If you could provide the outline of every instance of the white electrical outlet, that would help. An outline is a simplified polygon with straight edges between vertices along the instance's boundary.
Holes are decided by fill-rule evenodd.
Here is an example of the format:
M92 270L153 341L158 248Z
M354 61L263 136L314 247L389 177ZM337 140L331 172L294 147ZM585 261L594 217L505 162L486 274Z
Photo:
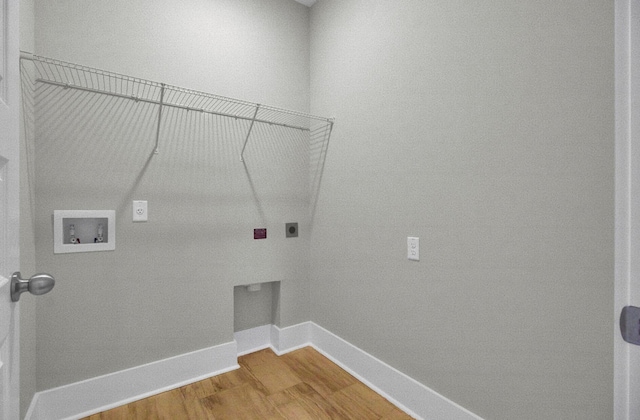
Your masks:
M408 259L411 260L415 261L419 261L419 238L417 237L408 237L407 240L407 251Z
M133 200L133 222L146 222L148 219L148 210L147 201Z

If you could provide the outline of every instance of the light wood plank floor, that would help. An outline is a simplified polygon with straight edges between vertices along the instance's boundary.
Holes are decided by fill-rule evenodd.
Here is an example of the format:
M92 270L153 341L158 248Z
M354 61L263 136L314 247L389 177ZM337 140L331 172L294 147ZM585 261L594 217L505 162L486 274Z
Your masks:
M389 420L410 419L412 418L366 386L311 347L306 347L278 357L270 348L239 357L239 369L123 406L88 417L89 420L142 419L234 419L360 419L367 420L380 419Z

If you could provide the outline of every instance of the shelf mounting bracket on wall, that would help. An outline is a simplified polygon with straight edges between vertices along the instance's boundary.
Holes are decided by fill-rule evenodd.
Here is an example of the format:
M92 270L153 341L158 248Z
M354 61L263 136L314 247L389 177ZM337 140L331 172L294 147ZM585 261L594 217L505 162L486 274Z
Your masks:
M244 161L243 157L246 146L252 131L258 112L260 108L260 104L257 104L256 107L255 111L248 130L242 150L240 156L240 161L244 163Z

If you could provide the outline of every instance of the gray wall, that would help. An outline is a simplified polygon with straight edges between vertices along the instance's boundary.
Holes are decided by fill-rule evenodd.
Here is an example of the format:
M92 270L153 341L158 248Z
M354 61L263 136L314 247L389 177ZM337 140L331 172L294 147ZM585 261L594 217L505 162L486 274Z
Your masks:
M234 285L273 280L271 315L284 326L311 319L483 417L499 419L612 418L613 221L613 5L606 1L481 2L320 0L310 11L293 1L191 1L188 5L167 1L77 1L36 3L36 53L187 87L303 111L308 110L337 118L315 213L310 255L307 248L309 226L302 225L300 242L250 240L251 229L260 223L277 232L281 224L306 214L299 198L279 199L290 184L277 189L267 182L271 167L252 166L263 212L259 212L244 169L236 167L236 140L211 154L205 140L190 134L188 147L168 137L160 154L148 161L154 130L140 109L130 115L145 124L134 135L123 128L103 131L99 124L65 127L69 117L43 107L40 115L62 117L41 130L37 147L37 269L55 273L59 281L53 293L38 298L38 389L43 389L231 340L234 327ZM113 253L52 255L51 211L77 208L118 209L118 247ZM131 199L148 199L151 219L146 225L130 223ZM421 237L421 262L406 261L406 236ZM292 169L281 175L288 180L300 175ZM250 259L238 255L249 249Z
M486 1L392 1L320 0L311 10L311 113L336 116L315 220L311 246L311 316L312 320L481 416L490 419L612 419L613 383L613 291L614 173L613 2L604 0ZM421 260L417 263L406 260L406 236L420 236Z
M237 122L224 137L215 119L166 110L159 155L152 155L155 131L155 111L143 104L72 91L40 86L36 117L36 246L38 270L52 272L58 280L54 291L38 300L37 388L45 389L233 340L234 325L234 286L265 281L279 281L278 315L268 317L286 326L309 320L308 255L308 198L305 194L308 167L294 158L307 154L309 146L252 141L246 150L246 169L238 158L247 127L245 122ZM248 0L138 1L75 1L60 2L36 1L36 53L60 59L189 88L307 112L309 96L309 9L291 0L257 1ZM73 254L53 254L51 215L55 209L116 209L117 237L116 251ZM132 199L149 200L149 223L131 223ZM299 221L301 237L285 240L285 222ZM254 241L253 228L268 228L268 240ZM263 293L265 311L271 311L273 296Z

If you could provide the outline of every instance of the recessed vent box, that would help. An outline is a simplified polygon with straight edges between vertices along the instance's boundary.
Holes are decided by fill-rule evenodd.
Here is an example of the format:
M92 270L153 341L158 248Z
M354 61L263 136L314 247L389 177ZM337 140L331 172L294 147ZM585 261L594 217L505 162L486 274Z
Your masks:
M54 210L54 253L68 253L81 252L108 251L115 250L115 210Z

